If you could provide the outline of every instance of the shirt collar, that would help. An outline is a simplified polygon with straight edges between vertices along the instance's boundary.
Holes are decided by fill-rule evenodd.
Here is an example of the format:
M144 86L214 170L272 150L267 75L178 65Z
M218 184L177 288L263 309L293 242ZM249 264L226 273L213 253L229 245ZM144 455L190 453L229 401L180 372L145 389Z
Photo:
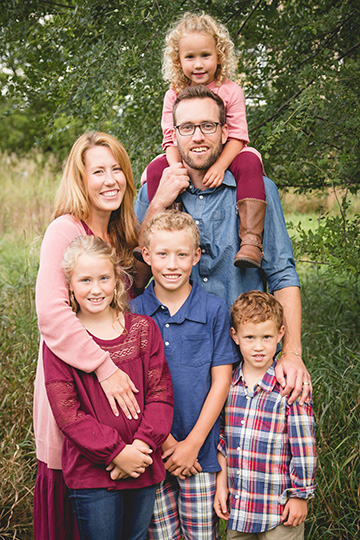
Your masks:
M172 317L173 322L180 323L186 319L201 323L206 323L206 316L207 310L205 305L206 303L206 294L201 287L201 286L189 280L192 285L192 289L188 297L184 303L176 313ZM162 306L163 306L156 296L154 290L154 279L145 290L143 294L146 294L146 300L149 311L149 315L152 316L158 311L162 310Z
M275 368L278 360L274 357L274 361L267 371L264 375L262 379L257 385L266 392L269 393L273 390L276 384ZM241 362L236 369L233 374L232 381L232 387L242 382L246 382L243 376L242 368L243 362Z
M214 191L217 189L222 188L222 186L225 186L232 187L236 188L236 182L234 177L230 171L226 170L222 184L216 188L207 188L206 190L202 191L197 188L194 187L191 181L189 187L185 190L191 193L196 193L201 191L203 193L209 193Z

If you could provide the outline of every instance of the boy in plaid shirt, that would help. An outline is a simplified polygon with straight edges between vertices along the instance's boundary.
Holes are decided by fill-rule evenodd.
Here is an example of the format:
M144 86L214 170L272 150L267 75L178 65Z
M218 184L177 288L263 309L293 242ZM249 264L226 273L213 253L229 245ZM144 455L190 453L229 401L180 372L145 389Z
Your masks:
M281 388L275 377L276 349L284 333L282 306L271 294L255 291L241 294L231 308L232 329L231 336L240 349L243 360L233 373L231 389L224 409L218 457L222 470L218 473L214 507L218 516L228 521L227 540L300 540L304 538L304 523L307 513L307 500L312 498L315 490L314 478L316 463L315 437L311 398L301 407L298 400L288 406L287 397L281 395Z

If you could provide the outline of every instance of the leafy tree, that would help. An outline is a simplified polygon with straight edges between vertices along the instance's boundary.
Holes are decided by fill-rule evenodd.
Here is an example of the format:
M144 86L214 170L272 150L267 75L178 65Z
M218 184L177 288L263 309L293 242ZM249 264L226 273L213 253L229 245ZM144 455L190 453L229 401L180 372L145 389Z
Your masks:
M30 1L8 0L0 15L1 64L6 70L1 76L4 83L0 108L8 127L0 138L0 147L15 145L6 134L13 130L14 112L26 121L28 140L63 157L77 134L87 129L108 130L120 138L128 149L137 179L146 163L161 150L160 116L165 85L161 78L161 59L164 36L170 25L186 11L206 11L227 25L239 52L238 74L246 93L251 142L262 152L267 173L281 187L293 187L300 191L341 189L341 225L330 220L323 221L318 233L325 241L329 230L338 249L335 256L341 259L343 248L359 251L359 235L345 232L358 222L348 219L348 194L358 192L360 167L360 121L358 84L360 35L359 4L358 0L200 0L196 2L192 0L88 0ZM304 236L299 250L314 254L313 239ZM359 267L355 256L347 267L358 273ZM327 249L320 253L325 262L330 262Z

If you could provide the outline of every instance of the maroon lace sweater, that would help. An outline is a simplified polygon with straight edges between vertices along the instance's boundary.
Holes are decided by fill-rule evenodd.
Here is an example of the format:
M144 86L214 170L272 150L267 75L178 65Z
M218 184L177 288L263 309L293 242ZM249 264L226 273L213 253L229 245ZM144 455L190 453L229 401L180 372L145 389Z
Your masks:
M147 487L164 479L165 471L161 457L161 446L169 434L172 422L173 397L170 373L165 359L161 335L152 318L125 312L125 330L122 335L115 339L105 341L92 336L94 340L100 347L109 352L114 363L129 375L139 391L136 395L141 411L138 420L128 420L121 410L118 418L113 414L104 393L94 373L86 373L67 364L52 353L44 342L43 352L45 380L48 397L56 421L65 438L62 453L63 472L66 483L70 488L96 488L123 489ZM148 443L153 450L152 454L153 464L137 479L130 478L116 481L112 481L106 467L125 445L130 443L136 438Z

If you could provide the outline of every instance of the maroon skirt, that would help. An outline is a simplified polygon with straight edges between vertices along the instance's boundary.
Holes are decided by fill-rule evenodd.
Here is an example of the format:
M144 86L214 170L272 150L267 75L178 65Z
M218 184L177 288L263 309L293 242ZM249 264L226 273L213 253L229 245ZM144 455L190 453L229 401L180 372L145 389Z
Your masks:
M49 469L45 463L38 461L38 469L34 493L34 507L33 514L34 540L79 540L79 536L74 515L69 497L68 489L65 484L62 471L60 470Z

